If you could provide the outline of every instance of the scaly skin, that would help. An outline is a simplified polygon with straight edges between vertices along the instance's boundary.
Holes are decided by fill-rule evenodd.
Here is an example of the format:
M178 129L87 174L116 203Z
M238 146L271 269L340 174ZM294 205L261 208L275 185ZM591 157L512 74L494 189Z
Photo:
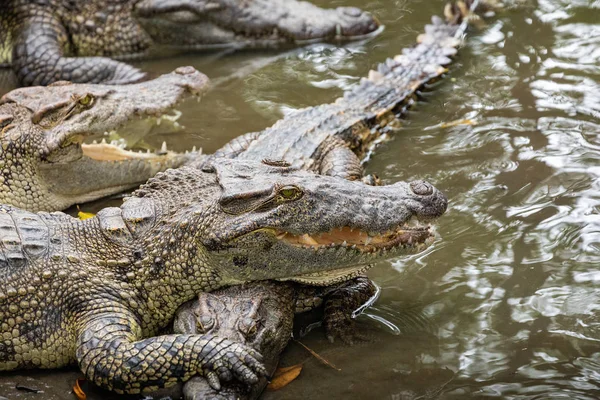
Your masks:
M416 92L429 82L439 77L446 72L445 65L449 64L461 41L457 38L464 34L466 26L461 24L473 3L469 0L465 3L458 1L459 6L448 6L445 12L448 22L433 16L432 24L425 26L425 33L419 35L416 47L404 49L401 54L381 64L357 85L332 103L306 108L287 115L269 128L259 132L251 132L234 139L215 153L215 157L224 157L251 160L283 160L293 166L326 175L357 181L363 177L361 161L376 140L391 129L399 117L414 103ZM196 160L200 165L204 160ZM367 182L374 183L370 177Z
M309 3L293 0L100 0L87 1L49 0L44 1L6 0L0 4L0 29L3 33L0 43L0 64L11 65L22 85L44 85L61 80L83 83L119 84L136 82L144 78L145 74L136 68L113 59L146 56L153 45L165 45L183 49L211 49L221 47L267 47L323 40L350 40L362 38L378 30L379 24L373 17L356 8L343 7L333 10L319 8Z
M362 277L332 287L318 288L289 283L266 281L234 286L209 293L201 293L199 298L180 307L176 314L174 322L174 333L191 334L210 334L239 343L243 343L260 352L267 370L272 375L278 365L279 357L292 335L294 313L302 313L322 305L325 309L325 324L338 324L340 317L343 321L374 296L376 289L372 282L366 278ZM263 378L257 384L249 386L236 382L231 382L216 391L203 377L195 377L184 384L183 393L185 400L216 399L244 400L257 398L267 384L267 380ZM171 397L175 398L179 397L176 393L168 392ZM351 335L355 332L347 332Z
M433 235L427 227L410 225L410 220L432 220L443 214L448 203L444 195L423 181L376 187L306 172L254 163L222 159L202 169L183 167L161 173L137 190L120 208L104 208L93 218L81 221L61 213L33 214L4 205L0 213L1 277L4 284L0 290L0 371L21 368L56 368L77 362L88 379L96 384L119 393L150 391L201 374L213 383L234 376L246 383L254 383L265 371L256 352L244 345L209 335L155 335L171 321L177 308L200 293L250 281L272 279L327 285L354 277L378 259L419 251L432 242Z
M275 368L280 354L290 337L293 311L291 305L295 302L296 313L323 306L324 310L323 324L328 338L332 341L336 337L347 343L362 339L353 318L376 293L375 285L367 277L358 277L344 283L324 288L261 282L232 287L201 295L199 299L182 307L176 315L175 330L182 332L210 332L248 345L262 353L269 372ZM324 106L325 114L314 123L319 129L313 129L313 125L303 126L305 113L288 117L271 128L259 133L252 133L234 140L219 151L216 155L237 158L253 157L270 159L275 164L295 163L298 167L353 180L364 179L360 159L365 156L365 151L374 140L378 134L365 135L359 122L359 129L339 128L326 120L332 115L328 111L331 106ZM224 400L257 399L267 383L264 379L250 387L233 382L216 392L204 378L195 377L184 386L183 393L186 400L197 400L207 398ZM447 6L445 12L449 25L453 26L462 22L465 5L458 6ZM400 104L404 100L409 99L419 87L412 85L398 90L396 102ZM261 303L265 299L271 300L268 313L260 314ZM435 30L452 33L447 28L436 24ZM452 32L462 34L465 27L460 27ZM411 75L418 77L420 72L416 68ZM430 25L427 30L431 36L433 29ZM291 135L298 140L284 139ZM256 331L250 330L248 326L256 326ZM318 115L319 110L308 109ZM423 72L423 79L428 79L428 75ZM323 141L315 140L315 136Z
M175 318L174 329L175 333L186 333L209 334L247 345L260 352L269 375L273 373L278 364L279 356L287 344L292 334L294 307L297 295L296 290L297 284L266 281L243 285L234 286L209 293L203 293L194 301L187 303L178 310ZM216 391L203 377L194 377L186 383L183 389L184 398L188 400L213 399L243 399L256 398L267 383L264 377L257 384L249 386L236 382L231 382Z
M191 159L190 155L162 151L155 154L132 152L111 144L82 144L84 139L102 138L104 133L116 130L124 134L131 130L143 133L155 125L157 119L173 110L178 103L190 95L199 95L208 85L208 78L191 67L181 67L174 72L146 82L124 87L83 84L67 84L17 89L0 98L0 184L0 203L8 204L31 211L52 211L64 209L74 204L93 200L137 186L161 171L178 166Z

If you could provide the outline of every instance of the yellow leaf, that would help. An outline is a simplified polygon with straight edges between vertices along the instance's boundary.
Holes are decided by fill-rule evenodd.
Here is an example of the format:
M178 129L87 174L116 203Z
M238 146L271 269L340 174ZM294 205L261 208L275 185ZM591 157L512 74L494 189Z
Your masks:
M78 207L77 205L78 213L77 215L80 220L85 220L94 217L95 215L94 213L90 213L84 212L79 209L79 205Z
M74 386L73 387L73 392L77 398L79 400L86 400L87 396L83 390L81 389L80 384L81 383L85 382L85 379L80 378L78 379L77 379Z
M267 390L275 391L280 389L286 386L298 377L302 369L302 364L297 364L292 366L283 368L278 368L275 372L273 377L267 387Z

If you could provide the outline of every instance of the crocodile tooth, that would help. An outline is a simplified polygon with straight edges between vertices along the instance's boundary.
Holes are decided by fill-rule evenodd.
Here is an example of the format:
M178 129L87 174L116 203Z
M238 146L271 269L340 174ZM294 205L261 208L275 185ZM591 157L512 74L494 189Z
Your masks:
M106 140L104 137L101 142L103 144L107 144Z
M369 245L372 242L373 238L369 236L367 236L367 239L365 241L365 245Z
M342 28L340 24L337 24L336 27L336 35L337 37L341 37L342 35Z
M192 151L192 152L196 152L197 150L196 151L196 146L193 146Z
M347 242L345 239L342 244L343 247L346 247L347 246Z
M97 140L93 140L92 144L97 144Z
M309 235L307 234L305 234L299 237L299 238L303 243L314 246L320 244Z
M167 146L166 141L163 141L161 148L162 153L163 152L166 152L167 150Z

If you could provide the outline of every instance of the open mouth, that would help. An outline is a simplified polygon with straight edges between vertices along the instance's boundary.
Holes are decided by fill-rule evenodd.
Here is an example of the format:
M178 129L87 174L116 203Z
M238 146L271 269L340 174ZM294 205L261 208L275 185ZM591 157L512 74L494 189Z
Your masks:
M400 247L406 248L411 247L419 247L428 243L434 236L430 226L412 225L406 224L399 228L382 233L368 233L359 229L354 229L350 227L335 228L328 232L310 235L309 234L297 235L284 231L276 230L276 234L278 239L295 246L309 248L347 247L353 249L366 253L378 252L384 250L389 250Z
M127 149L125 141L117 141L115 140L109 143L104 139L100 144L96 142L91 144L82 143L81 147L84 155L96 161L116 161L139 160L147 160L145 161L159 160L180 155L180 153L167 150L166 142L164 142L160 150L152 151L149 149L136 151ZM195 146L192 152L196 152ZM187 150L185 154L190 153Z
M414 216L409 222L404 224L400 227L383 233L368 233L359 229L348 227L336 228L324 233L311 235L307 234L297 235L284 231L276 230L277 239L301 248L320 250L347 248L361 253L375 255L398 249L402 249L410 252L423 250L431 244L435 236L432 228L428 225L422 225ZM289 280L314 286L326 286L345 281L363 274L373 265L362 265L344 267L332 270L322 271L287 278L279 280Z
M166 158L171 158L181 154L167 149L166 141L159 149L155 150L146 145L143 140L154 135L168 134L179 131L183 128L177 121L181 113L177 112L173 115L169 115L165 114L157 117L146 118L130 121L117 130L106 132L101 137L88 137L85 143L81 143L81 147L84 155L96 161L126 161L131 160L160 161ZM191 152L196 152L195 146Z

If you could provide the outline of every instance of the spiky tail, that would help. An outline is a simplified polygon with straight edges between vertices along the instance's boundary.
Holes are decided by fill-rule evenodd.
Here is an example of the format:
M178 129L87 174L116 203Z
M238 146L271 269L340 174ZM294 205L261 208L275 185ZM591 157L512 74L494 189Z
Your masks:
M336 101L337 105L364 115L361 123L353 126L353 137L359 131L363 130L360 140L361 145L353 150L359 157L363 157L365 152L379 136L381 129L387 125L414 103L414 94L425 84L443 75L447 70L446 66L452 62L451 58L456 54L464 36L470 20L476 15L474 11L487 10L491 6L481 0L463 0L447 5L444 11L445 20L437 16L432 17L432 23L425 26L425 32L419 35L415 46L403 49L402 53L378 65L377 69L370 71L368 77L362 79L359 85ZM366 135L364 129L356 129L361 125L371 133Z

